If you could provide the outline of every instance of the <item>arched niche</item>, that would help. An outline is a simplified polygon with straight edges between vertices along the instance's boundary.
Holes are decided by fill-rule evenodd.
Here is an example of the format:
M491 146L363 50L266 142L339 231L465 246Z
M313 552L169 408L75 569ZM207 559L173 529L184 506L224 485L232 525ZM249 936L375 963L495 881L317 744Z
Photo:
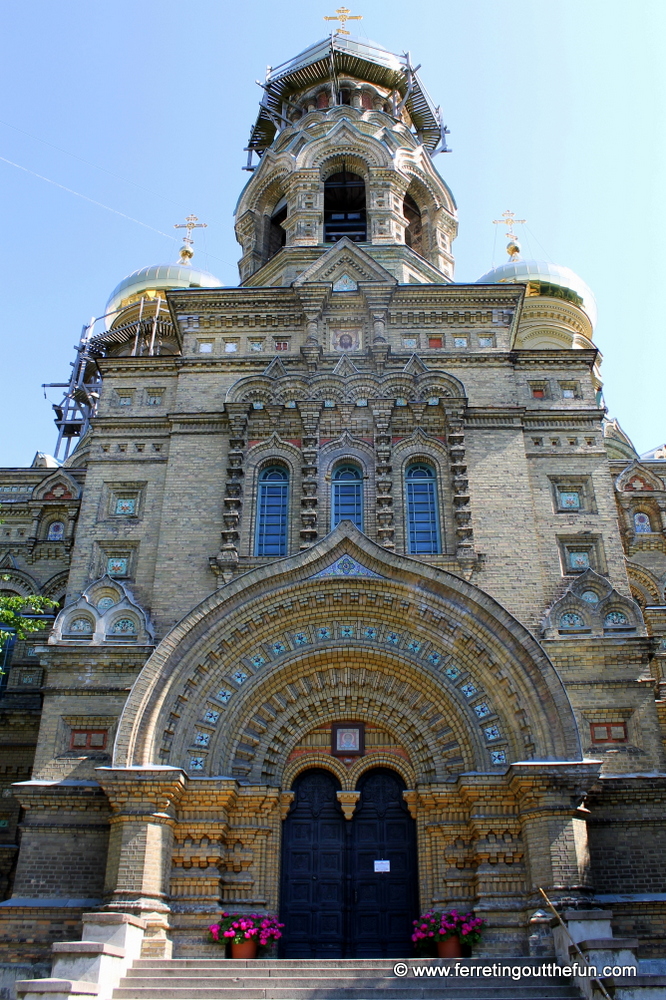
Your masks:
M349 718L352 702L363 719L389 719L399 741L409 743L413 766L422 781L430 781L467 769L493 769L517 759L580 760L580 746L572 710L561 680L545 653L523 626L483 591L450 574L385 551L345 521L309 550L248 573L226 585L192 611L165 637L144 667L125 705L116 744L115 766L170 764L209 774L229 773L240 778L278 784L293 742L316 719ZM190 767L198 745L202 766Z

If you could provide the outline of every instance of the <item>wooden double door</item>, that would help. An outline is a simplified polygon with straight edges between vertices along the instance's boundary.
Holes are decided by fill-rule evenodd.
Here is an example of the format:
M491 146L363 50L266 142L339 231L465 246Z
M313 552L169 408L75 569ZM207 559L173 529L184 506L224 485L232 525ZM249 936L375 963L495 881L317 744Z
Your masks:
M398 774L388 768L376 768L365 773L357 784L360 797L351 820L345 820L335 793L341 788L335 776L322 768L305 771L294 783L295 800L284 823L283 836L281 894L281 919L285 926L280 951L284 958L400 957L412 955L412 921L417 914L418 896L415 824L403 798L404 783Z

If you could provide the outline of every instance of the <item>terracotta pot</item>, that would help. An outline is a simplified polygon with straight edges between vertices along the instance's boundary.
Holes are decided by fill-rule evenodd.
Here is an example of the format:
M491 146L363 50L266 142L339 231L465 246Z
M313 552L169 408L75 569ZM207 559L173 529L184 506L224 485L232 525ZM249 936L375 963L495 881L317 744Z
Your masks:
M256 958L257 952L257 942L252 939L247 939L239 943L231 942L231 959L252 959Z
M462 945L460 939L456 934L444 940L437 941L437 946L438 956L444 958L458 958L462 957Z

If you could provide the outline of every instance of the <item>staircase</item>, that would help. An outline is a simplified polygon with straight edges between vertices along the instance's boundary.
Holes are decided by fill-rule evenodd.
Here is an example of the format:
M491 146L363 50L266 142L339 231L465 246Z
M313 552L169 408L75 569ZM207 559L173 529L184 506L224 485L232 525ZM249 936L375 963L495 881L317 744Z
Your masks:
M520 958L516 959L403 960L410 970L405 977L394 975L393 967L402 960L388 959L281 960L193 959L166 960L138 959L113 993L113 1000L370 1000L379 993L383 1000L534 1000L580 1000L581 994L571 982L561 978L524 976L515 981L511 976L465 977L455 974L455 965L478 968L496 963L505 966L534 969L549 960ZM449 966L449 976L415 976L414 968Z

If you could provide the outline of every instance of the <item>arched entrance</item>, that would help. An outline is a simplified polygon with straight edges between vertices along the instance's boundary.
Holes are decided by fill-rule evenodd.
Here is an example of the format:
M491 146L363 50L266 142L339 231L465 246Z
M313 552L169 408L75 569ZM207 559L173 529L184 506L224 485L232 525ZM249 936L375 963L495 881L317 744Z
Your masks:
M418 906L416 832L415 825L402 796L405 786L401 777L389 768L375 768L366 772L358 782L359 801L350 821L344 818L337 795L340 788L337 778L325 769L315 768L303 772L294 783L295 798L283 828L281 896L281 918L285 925L281 949L284 958L401 957L411 954L411 924Z

